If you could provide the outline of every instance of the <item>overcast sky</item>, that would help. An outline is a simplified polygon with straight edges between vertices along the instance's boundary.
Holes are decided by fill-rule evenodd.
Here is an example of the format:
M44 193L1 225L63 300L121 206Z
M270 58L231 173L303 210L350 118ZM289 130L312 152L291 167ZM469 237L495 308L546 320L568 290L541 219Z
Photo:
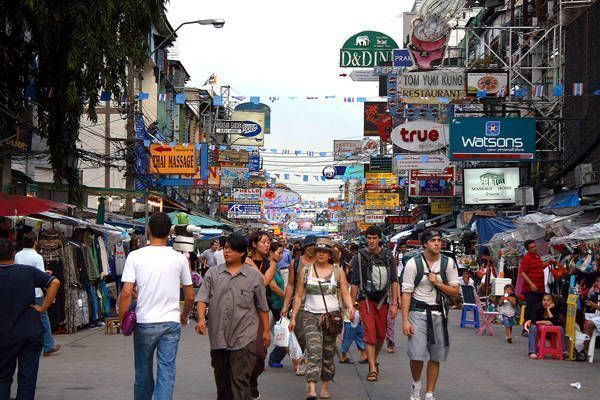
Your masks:
M227 21L223 29L215 29L209 26L189 25L178 30L178 46L179 58L191 76L190 86L200 87L212 72L218 74L218 85L230 85L234 96L260 96L262 102L272 107L271 134L265 137L265 147L294 150L333 151L333 139L359 139L363 136L362 103L343 103L344 95L377 99L378 83L354 82L338 75L343 72L338 66L340 48L349 37L363 30L376 30L389 35L401 45L402 33L402 12L411 8L413 0L381 0L377 2L325 0L308 0L295 2L266 0L249 1L239 0L224 0L211 2L192 0L171 0L168 9L168 17L174 29L184 21L209 18L221 18ZM331 159L315 158L294 159L294 155L285 157L265 154L265 167L271 173L320 175L324 166L331 165ZM284 182L300 192L306 200L328 198L325 188L330 189L332 196L338 194L339 181L313 182L307 187L301 178L296 181ZM273 103L268 101L268 96L279 96L280 100ZM306 96L320 96L319 100L307 100ZM325 100L323 96L337 96L332 100ZM289 96L298 96L297 100L288 100Z

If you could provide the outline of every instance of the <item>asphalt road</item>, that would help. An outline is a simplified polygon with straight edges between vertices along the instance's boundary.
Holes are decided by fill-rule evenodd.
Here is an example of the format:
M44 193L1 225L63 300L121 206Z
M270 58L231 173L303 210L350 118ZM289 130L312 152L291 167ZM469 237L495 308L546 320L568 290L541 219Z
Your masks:
M513 345L505 342L502 326L495 326L496 336L477 336L473 329L459 329L458 324L458 311L451 314L450 334L452 343L449 360L443 364L436 394L438 399L588 399L596 397L600 357L596 363L528 359L526 338L516 336ZM133 339L117 335L105 335L102 328L93 328L71 335L56 336L57 342L63 345L63 350L51 357L42 357L37 388L37 398L46 400L63 399L91 400L102 399L133 399ZM407 399L411 380L405 350L405 341L397 325L398 351L394 354L382 354L380 380L376 383L367 383L366 376L368 369L366 365L337 365L336 379L331 388L332 395L338 399L367 399L388 400ZM216 393L210 361L208 338L197 336L191 325L184 329L178 355L175 400L216 399ZM261 377L260 386L263 399L305 399L305 379L293 375L290 362L287 358L283 369L268 369ZM583 386L580 390L571 388L570 383L579 381ZM354 348L353 358L358 358Z

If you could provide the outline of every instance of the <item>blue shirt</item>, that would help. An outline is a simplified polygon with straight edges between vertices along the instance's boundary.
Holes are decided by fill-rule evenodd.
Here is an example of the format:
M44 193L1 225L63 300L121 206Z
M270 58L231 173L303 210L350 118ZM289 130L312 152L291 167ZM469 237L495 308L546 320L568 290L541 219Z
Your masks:
M290 250L286 249L284 249L283 253L282 258L278 264L279 269L282 270L288 269L290 267L292 260L292 254Z
M17 264L10 265L0 265L0 345L4 347L23 341L44 332L40 314L30 306L35 305L35 287L47 287L54 277L41 271L35 267Z

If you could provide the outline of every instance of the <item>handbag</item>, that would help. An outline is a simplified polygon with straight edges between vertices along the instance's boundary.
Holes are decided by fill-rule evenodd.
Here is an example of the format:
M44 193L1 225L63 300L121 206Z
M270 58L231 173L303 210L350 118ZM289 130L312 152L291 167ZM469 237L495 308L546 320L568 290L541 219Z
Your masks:
M136 324L136 315L135 311L127 311L124 316L123 320L121 324L121 332L122 332L124 336L130 336L133 332L135 328Z
M342 333L344 324L343 317L341 310L338 310L330 312L328 310L323 291L320 280L318 281L319 286L326 312L321 315L320 324L323 331L336 336ZM313 264L313 269L316 277L319 278L316 269Z

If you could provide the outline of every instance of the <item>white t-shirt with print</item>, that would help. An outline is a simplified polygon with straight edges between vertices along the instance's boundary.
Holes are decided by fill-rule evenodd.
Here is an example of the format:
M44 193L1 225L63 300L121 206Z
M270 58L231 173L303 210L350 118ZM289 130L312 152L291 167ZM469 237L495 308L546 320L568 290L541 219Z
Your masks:
M414 287L415 278L417 274L416 257L424 257L421 255L417 255L409 260L405 266L402 284L402 292L412 293L412 297L429 305L436 305L437 290L429 280L427 275L430 272L438 273L437 280L442 281L440 274L441 259L430 265L431 271L429 271L425 262L423 262L424 268L424 276L417 288ZM453 259L449 258L446 272L446 276L448 281L448 285L453 286L458 286L459 282L458 271Z
M122 277L122 282L137 283L137 296L136 319L138 323L180 322L180 285L188 286L192 284L191 275L186 257L182 254L166 246L147 246L130 253L127 258Z

